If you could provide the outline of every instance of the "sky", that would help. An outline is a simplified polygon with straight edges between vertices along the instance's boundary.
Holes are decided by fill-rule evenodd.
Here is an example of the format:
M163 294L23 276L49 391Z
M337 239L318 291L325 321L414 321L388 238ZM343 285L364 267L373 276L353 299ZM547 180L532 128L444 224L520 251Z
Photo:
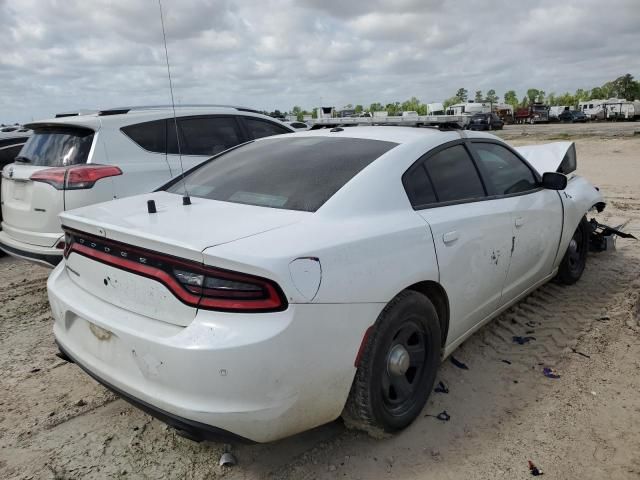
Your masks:
M295 104L309 110L320 105L337 106L403 101L415 95L425 103L443 101L462 87L470 91L495 89L499 96L513 88L521 98L529 87L557 93L598 86L628 72L640 78L640 0L234 0L163 0L168 48L176 102L233 104L264 110L290 110ZM51 117L57 112L131 105L166 104L170 102L158 0L0 0L0 122L23 122Z

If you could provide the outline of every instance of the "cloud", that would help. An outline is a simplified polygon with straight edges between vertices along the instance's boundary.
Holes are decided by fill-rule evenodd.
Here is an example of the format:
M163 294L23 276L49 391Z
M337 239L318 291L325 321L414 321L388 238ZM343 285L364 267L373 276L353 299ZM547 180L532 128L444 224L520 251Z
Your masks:
M528 87L558 92L596 86L627 72L640 76L637 46L640 42L640 3L636 0L583 0L515 2L511 0L235 0L162 0L176 97L179 102L238 104L261 109L288 109L297 104L309 109L322 103L336 105L399 101L415 96L426 102L442 101L462 86L470 91L494 89L500 94L512 88L522 96ZM59 111L131 104L168 103L169 97L157 0L0 0L0 122L23 121L48 117Z

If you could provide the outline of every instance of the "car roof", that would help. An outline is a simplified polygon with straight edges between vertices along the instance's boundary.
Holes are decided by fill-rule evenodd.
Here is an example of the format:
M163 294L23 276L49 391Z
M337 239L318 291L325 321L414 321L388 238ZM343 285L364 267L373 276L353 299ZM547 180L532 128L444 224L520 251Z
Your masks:
M53 118L32 122L26 125L30 128L34 128L46 126L64 126L83 127L96 130L103 126L118 127L148 121L173 117L173 107L168 105L120 107L86 113L82 112L74 113L75 112L62 113L60 117ZM249 108L221 105L181 105L175 107L175 112L178 117L217 114L242 115L263 118L283 125L290 129L292 128L277 119L269 117Z
M333 137L367 139L391 142L398 144L437 144L461 138L465 136L471 138L488 138L500 140L499 138L488 133L469 130L445 129L441 130L433 127L387 126L355 126L327 129L321 129L301 131L283 136L282 138L291 136L300 137ZM267 139L271 137L263 137Z
M367 139L391 142L398 144L411 143L415 141L423 140L427 137L436 138L444 133L434 128L424 128L393 126L355 126L353 127L309 130L295 133L296 137L308 136L311 137L337 137L348 138Z

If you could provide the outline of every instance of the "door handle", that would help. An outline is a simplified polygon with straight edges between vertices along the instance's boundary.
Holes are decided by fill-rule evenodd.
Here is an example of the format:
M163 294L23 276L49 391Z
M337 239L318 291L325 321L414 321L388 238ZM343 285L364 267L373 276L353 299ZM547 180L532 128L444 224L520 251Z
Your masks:
M443 241L445 244L449 244L454 242L458 239L459 235L457 231L451 231L444 234L443 235Z
M515 226L519 228L520 227L524 225L525 221L526 220L522 217L517 217L515 220Z

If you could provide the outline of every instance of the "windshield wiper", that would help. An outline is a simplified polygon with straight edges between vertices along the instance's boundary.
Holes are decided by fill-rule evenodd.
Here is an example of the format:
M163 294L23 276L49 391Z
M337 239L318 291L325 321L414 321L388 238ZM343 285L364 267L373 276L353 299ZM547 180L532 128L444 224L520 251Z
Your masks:
M32 160L25 156L20 155L16 156L14 160L17 162L26 163L32 163Z

